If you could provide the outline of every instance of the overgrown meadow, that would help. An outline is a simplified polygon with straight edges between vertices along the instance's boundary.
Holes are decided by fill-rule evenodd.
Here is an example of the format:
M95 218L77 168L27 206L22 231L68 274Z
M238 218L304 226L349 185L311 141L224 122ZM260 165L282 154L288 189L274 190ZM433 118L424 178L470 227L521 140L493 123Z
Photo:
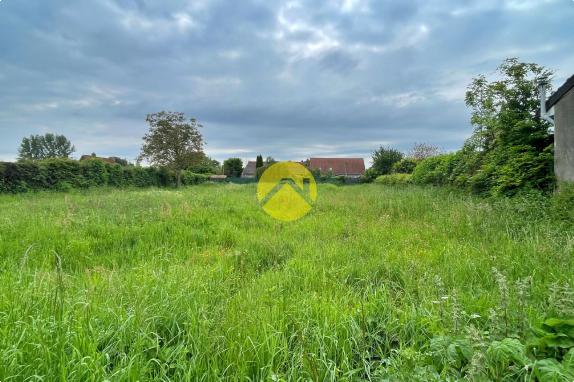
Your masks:
M160 189L133 190L107 189L0 196L0 381L99 381L190 380L271 381L304 380L325 381L392 380L568 380L574 372L574 322L566 320L574 316L574 225L548 216L543 202L535 197L489 200L441 189L373 184L348 186L320 185L317 205L307 217L292 223L283 223L266 216L257 204L254 185L206 184L176 190Z

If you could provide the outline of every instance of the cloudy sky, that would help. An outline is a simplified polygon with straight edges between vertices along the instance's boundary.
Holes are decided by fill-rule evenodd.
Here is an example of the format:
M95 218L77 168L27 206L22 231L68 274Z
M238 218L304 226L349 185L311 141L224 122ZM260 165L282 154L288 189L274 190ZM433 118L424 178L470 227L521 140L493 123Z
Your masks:
M77 156L94 152L103 156L136 157L146 129L145 114L162 110L182 111L202 122L207 154L219 159L235 156L252 158L259 153L281 159L302 159L312 156L368 156L379 145L389 144L406 151L414 142L430 142L448 150L456 150L470 133L469 114L463 102L465 87L476 74L491 74L504 57L514 56L555 69L555 88L574 72L574 2L570 0L301 0L283 1L261 0L0 0L0 160L14 160L22 136L52 132L66 135L77 147Z

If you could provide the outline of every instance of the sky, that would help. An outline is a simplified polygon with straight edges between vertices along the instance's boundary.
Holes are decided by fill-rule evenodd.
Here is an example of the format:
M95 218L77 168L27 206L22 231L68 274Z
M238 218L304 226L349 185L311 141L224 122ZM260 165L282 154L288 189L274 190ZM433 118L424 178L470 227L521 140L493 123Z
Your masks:
M0 160L15 160L21 139L32 134L56 133L66 135L76 147L75 157L94 152L99 156L118 156L132 160L138 155L147 126L146 114L163 110L180 111L202 123L206 153L219 161L232 156L253 160L258 153L281 160L299 160L311 157L368 157L379 145L390 145L406 152L416 141L434 144L446 151L457 150L472 131L464 98L466 86L479 74L491 75L505 57L519 57L522 61L535 62L555 70L554 88L563 83L574 71L574 0L334 0L324 1L302 0L279 1L265 0L124 0L0 0Z

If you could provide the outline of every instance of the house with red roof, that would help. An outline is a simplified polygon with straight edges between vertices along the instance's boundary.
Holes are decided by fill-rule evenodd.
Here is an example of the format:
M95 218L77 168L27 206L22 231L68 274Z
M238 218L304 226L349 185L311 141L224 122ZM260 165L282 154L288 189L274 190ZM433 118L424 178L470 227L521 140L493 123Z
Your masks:
M331 174L335 176L343 176L353 178L362 176L365 172L365 164L363 158L310 158L308 167L312 171L318 171L323 175Z

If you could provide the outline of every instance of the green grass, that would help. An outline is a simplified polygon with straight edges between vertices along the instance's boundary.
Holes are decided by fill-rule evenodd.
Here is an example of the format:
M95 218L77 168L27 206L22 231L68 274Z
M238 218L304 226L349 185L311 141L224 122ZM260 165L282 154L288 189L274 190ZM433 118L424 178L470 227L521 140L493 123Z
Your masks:
M561 317L574 314L574 263L574 230L570 224L553 222L534 201L488 201L438 189L410 187L394 188L375 184L350 186L320 185L317 204L309 216L289 224L270 219L257 205L254 185L204 185L178 190L101 190L0 196L0 381L29 381L243 380L421 380L489 376L488 365L480 362L483 343L506 337L528 338L532 326L551 316ZM429 343L442 334L471 340L476 353L467 366L436 368Z

